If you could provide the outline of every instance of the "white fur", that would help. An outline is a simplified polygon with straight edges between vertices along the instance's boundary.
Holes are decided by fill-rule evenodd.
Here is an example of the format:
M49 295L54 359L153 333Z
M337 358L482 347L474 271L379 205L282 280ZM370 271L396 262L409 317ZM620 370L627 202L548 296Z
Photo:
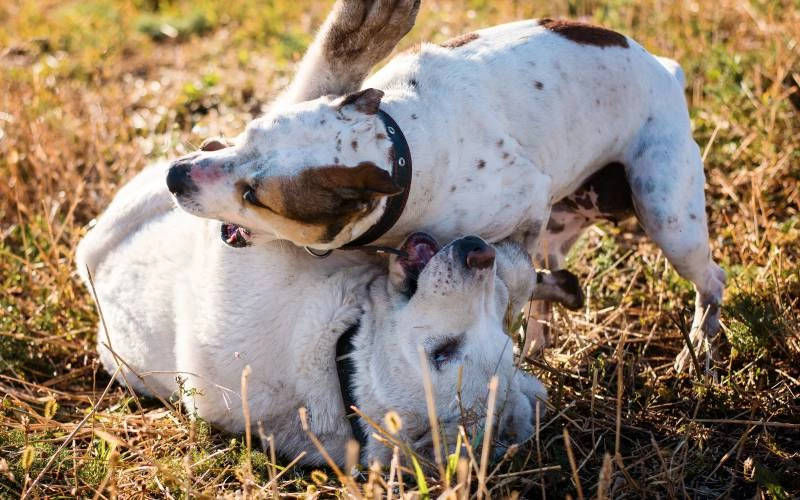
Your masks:
M509 291L493 270L470 273L457 261L450 245L438 253L421 275L417 293L409 300L389 283L386 262L356 253L341 253L321 261L282 241L243 248L229 248L219 238L219 223L193 217L171 206L153 205L163 187L164 164L148 168L124 187L78 248L77 258L85 280L91 272L108 331L99 326L98 347L103 365L111 374L122 363L124 378L139 392L168 398L178 390L177 376L184 380L184 404L203 418L234 433L245 429L240 386L242 371L249 364L248 401L253 424L262 422L267 433L274 435L279 453L290 457L307 450L306 464L324 463L301 429L297 408L309 409L311 428L337 462L343 463L351 432L345 416L333 354L338 337L350 327L359 322L355 353L357 401L363 412L380 423L387 411L394 410L404 419L403 439L417 438L417 448L430 451L427 416L418 348L427 348L441 338L458 334L465 336L459 357L440 369L428 367L444 432L453 438L461 417L455 394L459 368L463 370L462 405L483 416L489 378L496 373L500 381L501 432L521 441L532 433L535 401L547 398L539 381L514 369L511 341L501 328ZM520 282L519 276L532 276L529 258L512 245L499 246L500 274L513 282L512 293L529 293L532 283ZM371 438L364 458L381 458L387 464L390 451ZM528 295L511 297L518 302Z
M628 47L581 45L532 21L522 21L477 31L478 38L454 49L424 44L419 53L398 56L364 84L386 92L380 106L398 122L410 144L414 165L413 185L402 218L379 243L395 244L408 232L422 228L445 240L470 232L494 242L509 236L524 240L531 254L539 251L539 231L549 220L551 204L573 192L589 175L612 162L623 162L641 223L680 274L695 283L697 298L694 324L697 329L707 307L710 311L702 329L710 337L719 330L718 315L725 280L724 273L711 259L705 211L703 168L698 148L693 139L683 90L684 74L675 61L654 57L633 40L627 39ZM304 169L336 164L352 166L367 160L389 170L389 142L378 119L327 97L283 109L251 122L238 148L200 156L191 161L191 175L199 191L177 200L189 213L239 223L265 238L280 238L321 249L336 248L358 236L369 225L350 223L331 241L309 241L309 234L276 226L242 201L239 185L275 176L294 176ZM685 365L685 352L678 366Z

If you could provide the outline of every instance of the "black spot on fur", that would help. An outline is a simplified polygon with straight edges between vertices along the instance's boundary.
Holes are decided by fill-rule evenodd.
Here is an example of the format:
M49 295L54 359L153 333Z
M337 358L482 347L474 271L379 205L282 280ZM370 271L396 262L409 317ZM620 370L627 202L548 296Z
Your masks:
M482 159L478 161L477 166L478 169L482 169L485 168L486 164L486 162Z
M537 90L542 90L544 86L542 82L538 81L534 81L534 85Z

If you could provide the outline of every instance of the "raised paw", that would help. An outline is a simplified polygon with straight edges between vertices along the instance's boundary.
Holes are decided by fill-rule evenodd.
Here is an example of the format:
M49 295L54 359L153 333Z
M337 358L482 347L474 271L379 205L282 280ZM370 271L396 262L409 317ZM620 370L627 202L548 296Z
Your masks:
M351 64L355 66L369 68L389 54L404 35L413 27L420 4L420 0L340 0L335 6L326 23L323 46L325 57L333 64Z
M584 298L578 278L572 273L563 269L554 271L537 271L537 284L533 295L532 300L543 300L557 302L572 310L580 309L584 304Z

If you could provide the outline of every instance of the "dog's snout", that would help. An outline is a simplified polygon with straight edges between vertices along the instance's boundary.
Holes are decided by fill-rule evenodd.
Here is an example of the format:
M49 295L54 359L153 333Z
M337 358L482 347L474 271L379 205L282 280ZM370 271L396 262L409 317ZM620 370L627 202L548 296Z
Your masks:
M455 241L454 246L456 251L468 269L485 269L490 267L494 264L495 258L495 250L481 239L475 236L468 236Z
M193 182L190 176L191 164L184 160L173 163L169 169L166 180L169 191L174 195L181 196L197 190L196 186Z

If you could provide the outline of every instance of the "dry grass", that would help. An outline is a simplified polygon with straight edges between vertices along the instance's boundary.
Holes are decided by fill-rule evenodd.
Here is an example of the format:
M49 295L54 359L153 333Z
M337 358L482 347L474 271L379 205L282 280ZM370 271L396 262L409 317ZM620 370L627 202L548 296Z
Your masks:
M247 495L303 495L312 490L324 495L371 494L391 480L386 471L362 471L357 485L343 485L332 470L311 472L290 465L293 456L273 461L268 449L249 452L243 437L225 435L187 417L181 408L139 399L115 385L98 369L93 345L97 317L90 297L75 279L72 262L75 244L118 187L154 158L180 155L211 134L236 134L287 81L297 58L328 9L328 4L202 0L62 1L0 3L0 280L0 495L128 497ZM800 5L795 1L611 1L502 2L425 0L418 24L403 46L425 39L441 41L457 33L511 19L549 15L584 16L635 37L651 51L680 59L687 73L696 140L707 153L708 205L715 256L731 275L723 317L727 339L719 381L675 375L670 366L680 347L693 293L635 225L592 230L571 257L571 268L581 275L590 299L584 313L557 313L558 345L530 368L549 384L553 410L544 418L536 438L487 472L488 496L609 497L790 498L800 496L800 277L800 93ZM394 493L440 495L444 484L438 472L419 481L406 457L391 466ZM451 470L458 494L480 494L475 462Z

